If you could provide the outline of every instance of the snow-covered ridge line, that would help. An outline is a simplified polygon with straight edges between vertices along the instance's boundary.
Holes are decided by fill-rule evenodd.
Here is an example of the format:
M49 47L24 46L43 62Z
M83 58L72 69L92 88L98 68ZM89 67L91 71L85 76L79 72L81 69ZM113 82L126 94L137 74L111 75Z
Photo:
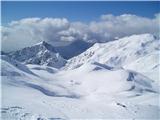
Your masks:
M156 51L159 51L160 49L160 44L159 40L154 37L153 35L149 34L142 34L140 35L133 35L129 37L125 37L118 40L106 43L97 43L87 50L79 55L70 59L67 63L65 67L65 69L73 69L79 66L80 66L86 62L91 61L96 61L100 63L115 67L122 67L125 65L129 64L138 59L141 57L143 57L148 54L150 54Z

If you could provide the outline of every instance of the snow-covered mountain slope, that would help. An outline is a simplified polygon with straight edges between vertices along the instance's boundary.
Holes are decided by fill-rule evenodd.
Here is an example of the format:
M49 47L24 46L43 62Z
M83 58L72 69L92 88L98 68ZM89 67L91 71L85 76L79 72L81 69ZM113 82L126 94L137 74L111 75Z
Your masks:
M54 48L54 47L47 43L43 41L43 42L37 44L33 46L24 48L24 49L13 52L10 53L9 56L10 57L18 61L22 62L26 64L33 64L44 65L51 66L57 68L59 68L65 65L66 61L62 56L58 53L57 52Z
M89 43L81 40L75 40L77 41L73 41L71 44L64 46L55 47L56 50L60 53L63 58L68 59L72 58L73 57L78 55L86 50L93 45L93 43Z
M85 63L89 61L96 61L100 63L106 64L110 66L117 67L122 67L125 65L131 64L133 62L140 58L145 56L146 55L151 54L155 52L160 50L160 44L159 40L154 37L153 35L149 34L142 34L140 35L133 35L129 37L127 37L114 41L106 43L97 43L90 48L86 51L79 55L75 57L70 59L67 64L65 68L68 69L73 69L80 66ZM154 61L157 62L157 61L158 60Z
M24 75L26 73L33 74L26 66L18 62L13 59L8 57L9 56L3 55L1 55L1 76L17 76Z
M47 105L47 103L42 103L46 100L51 97L60 97L60 98L64 97L69 98L73 96L73 95L66 90L66 89L56 85L57 84L49 84L47 79L45 79L38 74L35 74L30 71L26 66L12 59L10 59L6 56L2 56L1 63L2 68L1 75L2 91L1 89L2 95L2 102L1 107L2 119L7 120L44 120L61 119L58 117L63 117L63 114L56 111L52 110L51 106ZM56 69L44 66L39 66L32 65L32 69L40 70L40 69L45 71L51 74L54 70L56 73Z
M158 89L160 87L148 78L136 72L127 70L120 68L116 68L112 67L96 62L90 62L86 63L80 67L73 70L57 70L53 68L44 66L34 65L29 64L26 68L30 70L34 74L30 74L24 70L20 70L18 66L14 66L12 61L7 61L3 58L3 71L15 71L19 73L24 73L19 76L9 75L2 76L2 110L1 108L2 118L8 120L12 119L19 120L27 120L32 118L34 120L45 119L43 120L64 119L114 119L126 119L130 118L137 119L158 119L160 111L158 104L158 99L159 93ZM13 68L8 70L8 66L9 65Z
M142 57L141 57L133 62L129 64L124 66L125 69L128 69L133 70L139 72L144 75L152 79L153 81L154 79L157 83L158 84L159 84L159 80L160 76L159 77L160 71L159 72L160 68L160 57L159 59L160 52L158 51L154 51L156 52L153 52Z
M124 69L118 68L114 68L95 62L92 63L88 62L90 63L85 63L85 64L78 68L73 70L69 70L61 73L61 72L55 75L54 78L57 78L56 75L60 76L60 78L66 80L69 76L69 78L73 84L78 84L76 88L74 88L79 90L77 91L80 91L86 95L98 93L102 93L109 94L113 95L115 91L116 94L123 91L132 91L136 90L136 92L143 91L147 90L149 88L150 90L148 91L153 91L158 92L158 87L154 82L148 78L138 73L133 71L129 71ZM68 89L72 89L72 86L68 86ZM63 74L66 76L60 75L58 74ZM78 88L78 86L82 86L79 89ZM153 87L153 86L157 86L157 87Z

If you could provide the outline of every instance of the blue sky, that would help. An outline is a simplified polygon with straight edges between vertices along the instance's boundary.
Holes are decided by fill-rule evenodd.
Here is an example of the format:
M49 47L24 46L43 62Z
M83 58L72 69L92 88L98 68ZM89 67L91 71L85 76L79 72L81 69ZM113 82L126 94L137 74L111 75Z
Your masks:
M15 2L2 2L2 26L4 23L4 25L8 23L13 20L17 20L28 17L43 17L41 18L47 17L51 17L66 18L70 21L75 21L88 22L93 20L97 20L102 14L108 14L119 15L127 13L152 18L154 17L154 14L159 12L159 4L160 2L114 2L66 2L55 2L51 1L45 2L44 1L38 2L32 2L34 1L26 2L17 2L13 1Z
M32 2L34 1L26 2L2 2L2 27L3 25L2 34L2 51L11 51L20 49L25 47L30 46L42 41L46 41L51 43L55 45L56 43L63 45L63 43L69 42L77 40L81 40L95 42L105 42L116 38L120 38L131 35L136 34L142 34L146 33L155 34L159 34L159 20L160 16L159 7L160 2L108 2L96 2L98 1L90 2L56 2L50 1ZM8 23L11 23L11 21L16 21L9 25ZM60 19L54 19L58 17ZM65 17L67 19L61 19Z

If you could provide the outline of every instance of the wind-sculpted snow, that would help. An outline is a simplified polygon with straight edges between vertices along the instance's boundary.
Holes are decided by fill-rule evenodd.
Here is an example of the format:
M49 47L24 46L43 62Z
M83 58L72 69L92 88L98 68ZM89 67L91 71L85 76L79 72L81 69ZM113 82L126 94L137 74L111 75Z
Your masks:
M22 82L23 85L34 89L39 91L48 96L55 97L62 97L73 98L77 99L81 97L75 94L71 94L73 93L67 95L63 94L62 95L57 93L55 92L57 91L53 91L44 87L42 84L42 86L30 83L24 82Z
M44 65L51 66L57 68L59 68L65 65L66 61L65 59L61 57L62 56L58 53L57 52L54 48L54 47L49 44L45 42L42 42L33 46L24 48L24 49L13 52L12 52L8 55L12 58L18 60L16 61L22 62L26 64L33 64Z
M31 113L27 112L24 108L17 106L13 106L9 107L6 107L1 109L1 112L2 116L1 116L3 120L63 120L65 119L57 118L47 118L41 115Z
M158 85L159 83L159 77L160 63L160 59L159 61L160 52L158 51L154 51L156 52L153 52L144 56L145 57L141 57L133 62L129 64L124 66L125 69L128 69L133 70L139 72L144 75L150 78L156 82Z
M113 94L119 92L130 90L131 88L135 88L131 90L134 91L136 91L140 93L143 92L147 91L158 92L158 86L150 79L138 73L133 71L129 71L124 69L118 68L114 68L110 69L111 67L97 63L92 63L88 62L90 63L86 63L80 67L76 69L70 71L66 71L66 75L69 76L69 74L74 81L74 76L75 74L75 82L79 82L82 84L80 85L84 91L83 92L93 93L100 92L100 91L107 94ZM70 73L74 74L74 75L70 75ZM114 86L114 87L112 86L113 84Z
M5 55L1 55L1 60L0 58L1 64L1 76L20 76L21 74L25 75L23 74L26 73L33 74L26 66L21 64L21 63L18 62L13 59L12 59Z
M28 65L28 67L34 70L42 71L40 70L46 71L50 73L54 73L58 72L58 69L52 67L46 66L42 65L44 66L34 65Z

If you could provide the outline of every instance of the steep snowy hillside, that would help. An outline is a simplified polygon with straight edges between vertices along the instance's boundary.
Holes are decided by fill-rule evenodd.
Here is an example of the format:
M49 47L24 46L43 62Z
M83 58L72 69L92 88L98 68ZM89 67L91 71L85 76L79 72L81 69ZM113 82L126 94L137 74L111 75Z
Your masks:
M68 97L72 96L72 94L70 95L65 89L58 86L52 84L52 85L48 84L47 79L40 78L38 74L36 74L32 73L26 66L21 64L22 63L17 62L12 59L10 59L6 56L2 56L2 59L0 60L2 68L1 75L2 93L1 116L3 120L44 120L61 119L58 117L63 117L63 114L56 111L52 110L51 106L47 105L44 101L48 99L49 99L50 95L52 97L63 97L63 95L67 94L66 97ZM37 69L44 68L43 66L42 66L33 67L33 69ZM51 71L51 68L46 67L46 70Z
M85 63L89 61L95 61L114 67L122 67L131 63L140 58L153 53L160 50L160 43L158 39L156 39L153 35L149 34L144 34L140 35L135 35L128 37L123 38L112 42L104 43L97 43L86 51L79 55L69 60L65 68L68 69L73 69L80 66ZM158 62L157 59L155 62ZM157 64L159 63L155 63Z
M1 55L1 76L17 76L24 75L26 73L33 74L26 66L21 64L13 59L8 57L9 56L3 55Z
M61 68L59 67L65 66L63 65L67 62L66 61L64 58L63 59L59 53L57 53L53 46L52 46L49 44L45 42L40 42L42 43L39 43L33 46L24 48L24 49L13 52L10 53L9 56L10 57L18 61L22 62L26 64L33 64L44 65L51 66L57 68Z
M19 69L19 66L15 66L13 60L7 61L6 59L2 59L3 71L12 72L14 71L22 75L11 75L6 74L2 76L2 107L1 111L3 119L10 120L30 120L28 119L36 120L73 119L116 119L158 119L160 111L159 109L158 102L159 91L158 90L159 86L152 81L148 78L136 72L127 70L120 68L116 68L112 67L96 62L90 62L86 63L80 67L73 70L63 70L61 71L54 68L36 65L27 65L28 67L22 66L27 69ZM32 74L25 72L28 68ZM12 68L13 69L8 69L8 66Z
M157 51L153 52L142 57L141 57L138 59L129 64L124 66L125 69L128 69L133 70L139 72L144 75L152 79L153 81L154 79L157 83L158 84L159 84L159 80L160 76L159 77L160 71L159 72L160 68L160 60L159 56L160 58L159 54L160 56L160 51Z
M104 43L97 43L86 51L81 54L78 56L74 57L69 60L64 68L64 69L68 70L69 69L74 69L81 66L82 65L87 62L97 62L114 67L119 68L123 68L136 71L139 72L144 75L157 82L158 84L159 78L159 58L160 44L159 39L150 34L144 34L140 35L135 35L128 37L123 38L112 42Z

